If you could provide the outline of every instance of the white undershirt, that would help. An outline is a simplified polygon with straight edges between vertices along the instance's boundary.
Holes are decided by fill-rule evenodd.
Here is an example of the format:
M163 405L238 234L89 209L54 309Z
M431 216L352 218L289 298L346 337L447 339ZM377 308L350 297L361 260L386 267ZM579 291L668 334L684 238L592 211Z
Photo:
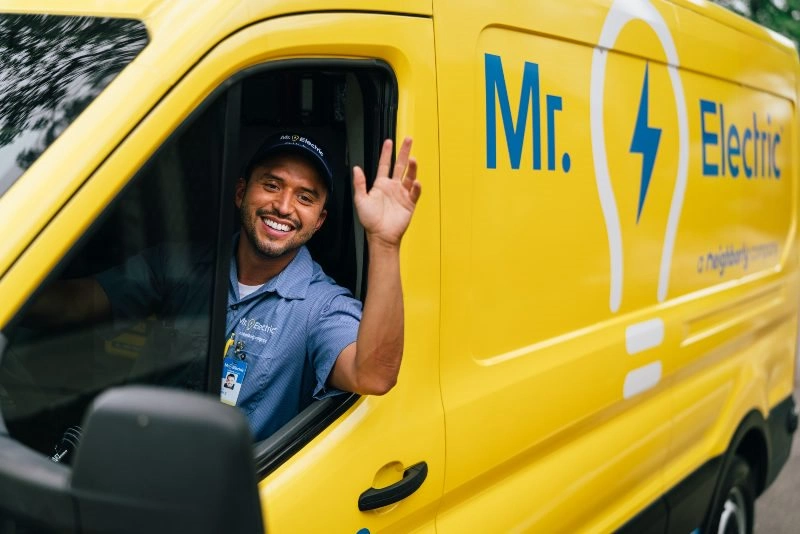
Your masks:
M240 282L238 283L239 289L239 295L240 299L244 298L249 295L261 288L265 284L255 285L247 285Z

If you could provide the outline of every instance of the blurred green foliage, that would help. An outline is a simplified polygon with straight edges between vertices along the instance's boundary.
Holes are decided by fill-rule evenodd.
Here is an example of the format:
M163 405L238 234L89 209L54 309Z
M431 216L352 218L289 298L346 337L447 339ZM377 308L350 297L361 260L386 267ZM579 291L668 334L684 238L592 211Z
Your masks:
M712 0L717 3L757 22L762 25L780 33L794 41L796 46L800 43L800 0Z

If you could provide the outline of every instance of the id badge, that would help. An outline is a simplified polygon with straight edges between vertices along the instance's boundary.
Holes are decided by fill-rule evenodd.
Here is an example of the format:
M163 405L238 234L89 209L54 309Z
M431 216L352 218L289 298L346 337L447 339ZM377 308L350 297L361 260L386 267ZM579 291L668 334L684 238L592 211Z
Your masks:
M224 357L220 398L221 402L232 406L236 405L238 398L245 376L247 368L247 363L243 360L232 357Z

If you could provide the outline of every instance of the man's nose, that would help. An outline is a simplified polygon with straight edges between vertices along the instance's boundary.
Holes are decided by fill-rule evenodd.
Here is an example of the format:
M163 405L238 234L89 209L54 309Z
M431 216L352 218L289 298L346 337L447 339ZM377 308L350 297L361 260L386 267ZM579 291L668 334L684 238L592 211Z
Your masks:
M290 191L286 190L282 190L281 192L276 195L273 199L274 206L277 211L282 214L290 214L292 207L292 195Z

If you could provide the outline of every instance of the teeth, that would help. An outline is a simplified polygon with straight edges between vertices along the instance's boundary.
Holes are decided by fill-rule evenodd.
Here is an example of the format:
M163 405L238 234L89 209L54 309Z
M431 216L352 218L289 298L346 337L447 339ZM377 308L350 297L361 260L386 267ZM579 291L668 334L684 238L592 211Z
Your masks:
M289 231L290 229L289 225L277 223L271 220L266 219L265 222L266 225L274 229L281 231Z

